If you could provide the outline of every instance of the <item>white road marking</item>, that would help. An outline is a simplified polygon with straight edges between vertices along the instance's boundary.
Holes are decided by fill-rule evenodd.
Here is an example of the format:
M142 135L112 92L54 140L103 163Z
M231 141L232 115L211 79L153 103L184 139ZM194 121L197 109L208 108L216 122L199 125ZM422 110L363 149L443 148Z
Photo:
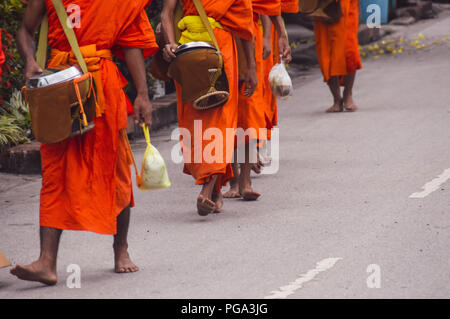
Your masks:
M421 192L417 192L410 195L409 198L423 198L429 195L433 192L439 189L441 185L445 183L446 181L450 179L450 168L445 170L444 171L444 172L436 178L431 181L427 183L422 187L423 191Z
M310 281L314 279L320 272L323 272L333 267L338 261L343 258L328 258L322 260L317 263L315 268L302 275L297 279L289 284L285 286L280 287L279 290L272 291L270 295L265 297L264 299L273 299L286 298L294 293L299 289L302 288L305 283Z

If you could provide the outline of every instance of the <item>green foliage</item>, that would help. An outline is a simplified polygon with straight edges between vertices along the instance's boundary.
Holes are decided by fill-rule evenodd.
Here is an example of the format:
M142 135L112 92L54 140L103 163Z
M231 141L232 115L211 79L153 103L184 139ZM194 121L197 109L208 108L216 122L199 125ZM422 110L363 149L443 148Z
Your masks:
M0 115L0 146L9 145L20 144L18 143L24 142L28 140L24 135L24 133L20 126L17 123L15 118L11 116L7 115Z
M6 59L5 63L2 68L3 72L0 81L0 105L3 100L9 100L12 92L11 88L19 88L23 85L22 74L23 64L17 50L15 38L20 25L25 8L21 0L0 0L0 16L1 40Z

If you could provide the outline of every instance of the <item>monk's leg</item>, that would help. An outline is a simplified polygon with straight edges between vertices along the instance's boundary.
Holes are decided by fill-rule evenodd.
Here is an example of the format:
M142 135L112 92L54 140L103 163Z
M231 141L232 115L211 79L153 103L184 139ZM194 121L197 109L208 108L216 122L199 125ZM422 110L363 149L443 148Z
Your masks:
M197 206L198 214L202 216L205 216L212 213L217 209L216 204L213 200L213 193L216 181L217 181L217 175L215 175L211 177L209 181L203 184L202 189L197 199Z
M252 163L252 156L254 157L256 149L252 146L252 141L246 145L245 152L245 162L240 165L239 185L239 189L240 193L244 200L255 200L260 197L259 193L254 191L251 184L251 173L252 167L254 163Z
M224 193L223 197L228 198L240 198L241 196L239 190L239 166L237 156L237 148L234 153L234 160L232 164L233 173L233 177L230 181L230 189L225 193Z
M128 244L127 239L129 226L130 216L130 208L128 205L117 217L117 232L114 236L114 241L113 245L114 253L115 268L115 272L120 273L126 273L135 272L140 269L132 262L130 257L128 253Z
M355 71L354 73L350 74L344 76L344 85L343 98L343 102L345 109L349 111L353 111L357 110L357 107L354 102L352 96L352 91L355 79L356 73Z
M62 230L54 228L40 226L40 240L41 250L39 259L31 264L26 266L18 265L10 270L11 274L15 275L20 279L30 281L35 281L43 283L47 285L55 285L57 282L57 277L56 266L59 243Z
M339 77L337 76L332 76L327 83L332 94L333 98L334 101L332 106L325 111L328 113L337 112L341 112L342 110L342 100L340 88Z
M223 195L221 191L219 190L218 189L217 184L216 187L214 187L212 195L212 200L214 201L215 205L214 213L219 213L222 211L223 203Z
M261 143L261 148L258 144L257 151L257 162L252 164L252 169L256 174L260 174L262 171L263 166L264 168L264 159L262 153L261 155L261 151L263 143Z

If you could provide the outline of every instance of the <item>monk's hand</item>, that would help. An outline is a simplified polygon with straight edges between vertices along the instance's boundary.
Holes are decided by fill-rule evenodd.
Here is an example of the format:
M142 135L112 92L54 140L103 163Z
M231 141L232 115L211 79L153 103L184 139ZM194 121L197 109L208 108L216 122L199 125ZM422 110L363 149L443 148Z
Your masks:
M30 60L32 61L27 62L25 68L24 77L24 81L27 82L29 78L33 76L38 74L42 74L43 72L42 68L39 66L35 60Z
M257 83L256 65L249 65L247 69L244 80L244 90L243 95L247 97L248 97L252 96L257 86L258 82Z
M269 57L272 52L270 51L272 50L271 39L270 37L263 37L263 59L265 60Z
M286 36L282 36L284 37L280 37L278 42L280 54L281 55L283 60L285 63L289 63L292 59L291 53L291 49L289 43L289 42Z
M145 93L138 93L138 94L134 102L134 117L135 123L136 125L144 123L148 126L151 126L152 122L152 107L148 93L144 92Z
M173 43L169 43L165 45L163 49L163 56L165 60L169 62L176 58L175 52L178 46L177 44Z

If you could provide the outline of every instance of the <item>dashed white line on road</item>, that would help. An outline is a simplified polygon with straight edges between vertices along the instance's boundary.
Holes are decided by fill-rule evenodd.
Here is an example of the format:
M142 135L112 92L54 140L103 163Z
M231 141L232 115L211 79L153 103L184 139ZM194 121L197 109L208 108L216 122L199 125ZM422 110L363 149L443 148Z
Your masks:
M265 299L275 299L286 298L290 295L294 294L298 289L302 288L304 284L314 279L318 274L327 270L333 267L338 261L343 258L327 258L322 260L317 263L315 268L300 276L299 278L285 286L280 287L277 291L272 291L270 295L266 296Z
M429 195L433 192L439 189L441 185L443 185L446 181L450 179L450 168L445 170L444 171L444 172L436 178L431 181L427 183L422 187L423 191L414 193L409 196L409 198L423 198Z

